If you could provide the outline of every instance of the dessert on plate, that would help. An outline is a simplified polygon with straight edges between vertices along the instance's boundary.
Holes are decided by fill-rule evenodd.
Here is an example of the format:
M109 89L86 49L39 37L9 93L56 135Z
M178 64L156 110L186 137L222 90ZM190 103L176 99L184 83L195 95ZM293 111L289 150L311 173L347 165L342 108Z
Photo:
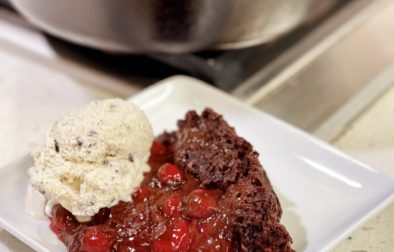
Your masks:
M220 115L210 109L205 109L200 115L190 110L183 120L178 121L178 129L173 132L164 132L154 140L151 128L143 112L131 104L120 100L106 100L93 103L56 123L49 132L46 143L35 152L35 164L30 171L32 186L50 202L50 226L69 251L257 251L292 251L290 236L280 221L282 211L278 198L273 190L266 173L259 162L257 153L246 140L238 136Z

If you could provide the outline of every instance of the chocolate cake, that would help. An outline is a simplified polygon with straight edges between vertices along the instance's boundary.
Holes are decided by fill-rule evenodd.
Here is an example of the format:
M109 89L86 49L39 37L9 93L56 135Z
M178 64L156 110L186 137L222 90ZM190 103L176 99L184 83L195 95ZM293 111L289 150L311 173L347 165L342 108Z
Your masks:
M146 173L143 181L138 190L134 193L130 202L121 202L116 206L102 209L94 216L92 221L87 223L78 223L70 213L58 204L52 209L51 228L72 252L83 251L146 251L161 252L218 251L222 252L243 251L290 252L292 240L284 226L279 223L282 212L280 204L267 176L258 159L258 154L246 140L238 136L233 128L229 126L221 116L210 109L205 109L200 116L194 110L187 113L185 119L178 122L178 130L163 134L154 141L149 162L152 171Z
M219 187L224 193L225 205L230 209L235 209L232 217L233 225L233 236L240 251L291 251L291 238L283 225L279 223L282 211L278 198L274 191L265 171L258 159L259 154L254 150L251 144L241 137L237 136L234 128L230 127L221 115L208 108L204 110L200 116L194 111L187 112L185 119L178 122L179 130L170 134L165 134L161 137L173 148L175 164L194 176L206 187Z

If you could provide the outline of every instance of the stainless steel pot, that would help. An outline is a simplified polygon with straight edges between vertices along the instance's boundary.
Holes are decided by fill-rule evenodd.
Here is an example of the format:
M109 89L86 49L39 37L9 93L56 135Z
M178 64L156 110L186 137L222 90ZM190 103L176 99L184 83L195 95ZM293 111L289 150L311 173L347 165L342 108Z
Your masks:
M237 48L249 46L269 41L290 30L305 21L323 12L333 5L337 0L186 0L11 0L14 6L34 24L52 35L80 44L114 52L152 52L181 53L210 48Z

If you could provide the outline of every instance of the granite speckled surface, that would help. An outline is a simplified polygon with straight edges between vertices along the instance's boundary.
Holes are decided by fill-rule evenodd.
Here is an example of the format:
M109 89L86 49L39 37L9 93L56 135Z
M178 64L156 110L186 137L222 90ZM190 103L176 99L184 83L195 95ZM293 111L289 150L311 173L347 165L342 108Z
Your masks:
M352 124L340 137L335 140L333 144L357 159L371 166L389 176L394 177L394 86L389 90L383 96L357 119ZM332 250L334 252L341 252L350 251L355 252L394 251L394 204L393 201L390 205L355 231L345 240Z

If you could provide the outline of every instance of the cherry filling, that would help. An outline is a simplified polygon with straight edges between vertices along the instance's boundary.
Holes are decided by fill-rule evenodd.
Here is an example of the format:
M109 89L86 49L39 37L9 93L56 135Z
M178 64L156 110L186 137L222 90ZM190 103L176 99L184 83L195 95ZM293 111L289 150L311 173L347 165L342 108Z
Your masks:
M144 180L141 185L132 196L133 202L121 202L114 207L101 209L88 223L78 223L72 214L59 205L53 207L50 227L59 238L67 247L69 251L99 252L114 251L124 252L139 251L153 251L157 252L184 251L233 251L231 223L229 217L229 209L222 207L223 193L217 189L209 189L201 187L197 179L185 173L178 167L171 163L171 151L159 141L155 141L151 149L151 156L149 160L151 172L145 174Z

